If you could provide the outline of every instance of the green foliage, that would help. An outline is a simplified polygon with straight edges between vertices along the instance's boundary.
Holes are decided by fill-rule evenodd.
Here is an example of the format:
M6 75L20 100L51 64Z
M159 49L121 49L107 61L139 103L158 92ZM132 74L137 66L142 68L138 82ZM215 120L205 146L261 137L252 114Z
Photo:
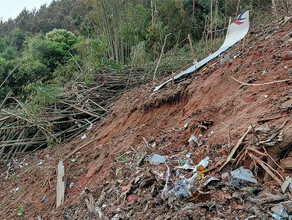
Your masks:
M150 56L146 51L146 45L145 41L140 41L139 44L133 47L131 53L131 59L133 63L138 64L144 64L148 61L150 60Z
M29 95L26 100L26 104L28 109L31 113L35 113L42 114L43 112L43 108L51 105L59 100L62 90L58 85L54 84L44 84L40 81L35 81L37 82L28 83L24 88L23 90L26 94L30 94Z
M61 43L59 44L63 46L62 50L63 49L67 50L70 49L77 41L77 39L75 35L71 32L64 29L54 29L54 30L46 34L46 38L51 42Z
M7 67L7 63L5 59L4 58L0 58L0 81L2 82L4 79L5 75L7 71L6 69Z
M21 205L19 205L17 209L17 216L22 216L23 212L23 206Z
M64 86L71 81L75 79L81 75L80 70L74 61L79 58L76 56L68 60L66 64L58 64L54 71L51 75L52 80L51 81L52 83L57 84L61 86Z
M13 38L12 42L13 46L15 46L19 52L21 50L26 37L25 38L25 34L24 33L20 31L21 30L17 28L13 30L12 35L12 40Z
M4 38L0 38L0 53L3 53L6 47L6 42Z
M99 36L94 39L90 38L87 39L83 37L80 37L78 42L75 47L77 51L79 56L84 57L86 57L86 63L90 65L93 68L99 69L103 64L104 66L104 60L105 54L107 50L108 49L106 40L103 36Z
M54 29L54 30L46 34L47 44L47 50L45 53L45 58L49 64L49 66L52 68L50 69L55 68L58 63L64 64L69 58L70 56L70 54L68 54L73 52L74 46L77 42L77 38L72 32L64 30L65 29Z
M77 62L83 63L82 64L83 68L86 72L85 78L88 79L93 78L93 75L98 72L101 67L110 67L115 69L118 71L120 70L120 66L118 63L111 59L107 59L106 57L106 53L108 49L108 46L105 38L102 34L101 36L94 38L88 38L86 39L82 37L79 38L78 42L75 46L78 55L75 57ZM81 59L85 57L87 58L85 59Z
M134 5L133 3L129 2L127 5L123 14L123 21L122 21L119 29L119 33L122 39L124 40L128 40L135 39L136 43L142 41L146 39L146 35L147 33L145 27L147 27L149 23L151 18L151 14L149 12L142 4L138 4Z
M5 59L6 60L14 60L12 59L16 58L16 53L17 53L15 48L10 46L8 47L4 50L0 56L1 57Z
M38 60L35 60L31 57L21 64L16 74L13 74L13 78L15 79L15 83L16 83L20 86L25 85L26 82L30 82L38 80L45 80L50 74L50 69L45 65Z

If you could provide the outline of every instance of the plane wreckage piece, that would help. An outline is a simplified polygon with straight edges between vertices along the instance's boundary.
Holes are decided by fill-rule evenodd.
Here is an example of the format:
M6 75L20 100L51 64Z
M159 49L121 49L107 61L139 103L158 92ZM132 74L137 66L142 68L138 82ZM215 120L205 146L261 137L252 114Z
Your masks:
M174 80L176 80L191 73L200 68L210 61L235 44L245 37L245 36L248 32L249 28L249 11L246 11L239 15L235 21L230 24L228 28L226 37L224 42L222 46L215 52L187 69L175 76L174 76ZM173 79L172 79L167 80L167 81L156 87L155 87L154 91L156 91L160 89L173 80Z

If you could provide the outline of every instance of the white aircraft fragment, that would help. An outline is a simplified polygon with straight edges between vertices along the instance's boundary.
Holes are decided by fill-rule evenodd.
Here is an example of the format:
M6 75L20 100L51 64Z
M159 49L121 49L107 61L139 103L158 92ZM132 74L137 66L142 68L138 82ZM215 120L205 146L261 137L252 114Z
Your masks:
M243 39L248 32L249 28L249 11L246 11L239 15L235 21L230 24L228 28L226 37L224 42L222 46L215 52L187 69L175 76L174 75L174 80L176 80L183 76L184 76L193 72L203 66L210 61L232 46L236 43ZM156 91L163 87L168 83L172 81L172 79L167 80L167 81L156 87L155 87L154 91Z

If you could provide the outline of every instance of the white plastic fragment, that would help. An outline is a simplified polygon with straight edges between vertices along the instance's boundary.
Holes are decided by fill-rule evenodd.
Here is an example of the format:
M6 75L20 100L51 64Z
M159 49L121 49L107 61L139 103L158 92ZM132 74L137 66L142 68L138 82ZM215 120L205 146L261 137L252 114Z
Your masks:
M207 157L202 160L201 160L199 164L195 166L190 166L187 162L185 165L181 166L175 167L175 169L188 169L193 170L194 174L191 178L188 179L184 178L184 177L174 182L174 187L170 190L168 190L168 185L170 174L170 169L168 165L166 163L167 169L167 177L165 185L162 193L162 197L163 199L169 194L175 194L178 199L186 198L186 197L190 196L190 193L189 188L192 187L194 180L195 179L197 175L196 168L201 165L205 168L208 166L210 158L208 157Z
M5 179L7 179L9 175L9 172L12 167L12 163L10 161L7 165L6 175Z
M278 220L282 220L282 217L278 215L275 213L274 214L273 212L272 217Z
M158 154L154 153L153 153L150 158L149 161L149 163L154 164L158 164L165 163L166 161L166 156L162 156Z
M255 215L251 215L253 216L250 216L244 219L245 220L254 219L252 218L257 218L257 216Z
M235 178L236 178L248 181L254 183L258 183L258 182L255 178L253 174L250 170L243 168L245 167L241 167L231 172L231 175Z
M167 197L168 191L168 184L170 176L170 169L168 165L166 164L165 164L167 167L167 175L166 182L164 188L162 192L162 199L165 199L166 195Z
M81 138L81 140L88 138L87 137L85 132L84 134Z
M210 158L208 156L206 157L202 160L200 162L196 167L195 165L195 172L197 168L197 167L201 165L205 168L207 168L209 163ZM191 178L187 179L189 183L190 182L193 182L197 176L197 171Z
M74 123L76 125L80 128L81 127L83 126L79 123L79 122L74 119L72 120L75 120Z
M90 125L87 129L87 131L91 130L93 126L93 124L89 121L87 121L91 124Z
M280 205L277 205L270 209L273 211L273 212L279 216L286 218L287 218L289 217L286 211L286 209L282 204L278 204Z
M202 165L205 169L208 165L210 157L209 159L208 155L207 157L200 161L200 163L198 165L192 166L187 163L182 166L180 166L174 167L177 169L183 169L190 170L194 170L196 171L197 166Z
M193 147L197 146L198 144L198 139L193 135L192 134L188 141L190 146Z
M291 190L292 190L292 178L288 176L287 177L286 175L285 180L282 185L281 187L282 193L286 193L285 192L287 189L289 185Z
M206 186L212 181L219 181L219 179L213 176L211 176L211 177L207 179L207 181L202 185Z
M226 172L221 174L221 178L224 179L228 177L230 175L228 174L230 173Z
M74 182L71 182L69 186L70 190L74 185Z
M210 158L208 156L206 157L202 160L200 162L197 166L201 165L205 168L208 166Z
M87 138L86 133L90 130L92 129L93 125L94 124L90 123L92 122L86 119L85 120L90 124L89 127L87 127L85 132L83 136L82 135L81 140L86 139Z
M183 199L188 197L192 194L191 193L189 190L188 183L186 179L181 179L183 180L178 180L174 182L174 187L168 192L171 194L175 194L178 199Z

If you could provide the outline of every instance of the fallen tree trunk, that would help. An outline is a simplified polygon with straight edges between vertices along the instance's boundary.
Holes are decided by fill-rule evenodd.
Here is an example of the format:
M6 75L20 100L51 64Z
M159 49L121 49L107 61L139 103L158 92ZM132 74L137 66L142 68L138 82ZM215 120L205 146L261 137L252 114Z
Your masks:
M280 159L291 149L292 145L292 124L290 123L289 127L285 129L285 130L283 133L283 140L273 146L267 147L267 151L270 156L276 161L279 162ZM272 159L268 158L267 164L268 163L272 168L276 169L277 167L277 166ZM266 172L264 179L266 181L270 180L271 177Z

